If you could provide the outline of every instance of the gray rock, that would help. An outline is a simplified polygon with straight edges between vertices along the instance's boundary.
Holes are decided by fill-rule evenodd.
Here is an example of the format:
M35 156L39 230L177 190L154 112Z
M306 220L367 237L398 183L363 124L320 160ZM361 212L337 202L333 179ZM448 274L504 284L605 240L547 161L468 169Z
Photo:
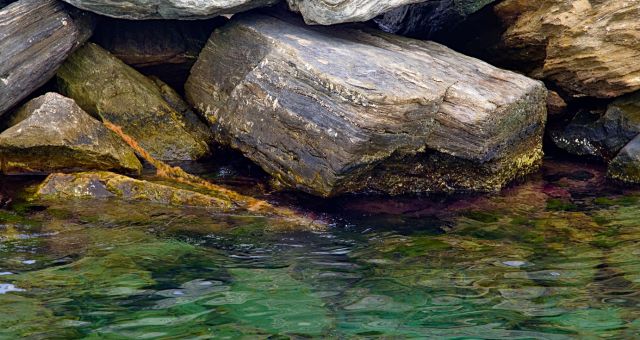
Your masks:
M144 76L97 45L88 43L73 54L58 71L58 83L62 92L73 99L88 113L119 126L153 156L158 159L176 161L195 160L210 153L209 144L213 139L211 131L176 93L167 86Z
M0 116L24 99L35 90L44 84L54 76L57 69L72 52L76 48L88 39L93 29L93 21L91 17L76 10L69 10L68 7L56 0L22 0L0 9Z
M381 14L404 5L419 3L426 0L341 0L337 1L333 0L287 0L291 10L301 13L306 23L311 24L330 25L349 22L362 22L372 19Z
M420 3L402 6L383 14L375 19L380 28L387 32L396 34L425 39L430 39L437 36L443 32L451 30L469 16L495 1L496 0L431 0Z
M182 89L192 67L213 29L225 23L227 19L222 16L208 20L189 21L171 20L155 20L135 21L119 19L103 18L99 23L92 38L93 41L110 52L116 57L144 74L157 76L176 88Z
M116 18L140 20L141 19L199 19L210 18L224 14L232 14L241 12L260 7L272 5L280 0L193 0L189 1L181 0L131 0L127 1L115 0L63 0L66 2L79 8L97 13L103 15Z
M373 189L394 194L430 191L486 191L497 190L513 179L536 169L541 157L541 139L546 117L546 90L542 83L457 53L437 43L413 40L370 29L310 27L296 21L263 15L252 14L234 17L230 23L214 32L195 65L186 86L187 99L203 113L216 130L218 140L240 150L285 185L323 196Z
M0 168L4 174L25 173L48 173L62 171L111 170L133 173L140 173L142 166L132 150L116 135L77 106L73 100L54 93L47 94L32 100L22 107L10 121L11 127L0 134Z
M608 168L607 175L609 178L623 182L629 183L640 184L640 135L639 135L626 145L610 163Z

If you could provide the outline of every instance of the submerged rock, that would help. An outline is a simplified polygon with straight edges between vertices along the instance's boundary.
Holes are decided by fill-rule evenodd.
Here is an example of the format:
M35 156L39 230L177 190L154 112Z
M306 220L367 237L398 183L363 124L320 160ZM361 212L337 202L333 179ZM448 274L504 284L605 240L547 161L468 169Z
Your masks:
M496 6L496 12L508 27L502 38L505 54L526 64L537 63L538 67L531 74L552 81L569 94L575 97L589 96L603 98L617 97L640 89L640 64L636 62L640 52L640 21L637 20L640 9L640 1L552 0L533 1L516 0L505 0Z
M301 13L304 18L306 23L311 24L330 25L348 22L360 22L370 20L381 14L404 5L419 3L426 0L343 0L339 1L329 0L287 0L291 10Z
M93 170L113 170L131 173L140 173L142 166L132 150L116 135L77 106L73 100L54 93L48 93L29 102L11 120L11 127L0 134L0 168L3 173L46 173L62 171Z
M223 17L219 17L209 20L195 21L161 20L131 21L119 19L103 18L97 28L92 40L113 54L114 56L145 74L156 75L177 88L181 89L188 76L190 70L214 28L220 26L227 20Z
M443 32L448 31L463 21L469 16L475 13L491 3L495 2L495 0L437 0L435 1L428 1L399 7L387 12L375 19L379 27L387 32L397 34L413 37L427 39L434 37Z
M105 120L122 127L127 134L133 137L149 152L156 158L163 160L194 160L209 154L209 143L212 139L211 131L188 107L174 91L161 88L158 84L125 64L96 44L88 43L73 54L58 71L58 80L60 88L65 94L72 98L86 111Z
M58 173L50 175L39 187L37 191L37 197L45 199L63 199L78 198L93 199L116 198L135 201L140 200L164 204L181 205L201 206L218 208L225 211L235 207L230 201L188 190L131 178L109 172L83 172L85 173L65 174Z
M373 189L394 194L427 191L496 191L512 179L535 170L541 157L541 138L546 116L546 90L541 83L511 72L498 69L478 60L464 56L436 43L412 40L368 29L312 28L290 20L261 15L248 15L232 19L228 25L215 31L199 58L186 85L187 97L215 127L219 140L238 149L287 186L323 196Z
M72 52L77 47L86 41L91 34L93 27L92 17L75 10L69 10L67 6L55 0L21 0L6 7L0 6L0 116L53 77L57 69Z
M118 18L139 20L142 19L198 19L209 18L224 14L232 14L260 7L272 5L280 0L201 0L195 1L173 0L134 0L124 1L102 0L63 0L77 7L103 15Z

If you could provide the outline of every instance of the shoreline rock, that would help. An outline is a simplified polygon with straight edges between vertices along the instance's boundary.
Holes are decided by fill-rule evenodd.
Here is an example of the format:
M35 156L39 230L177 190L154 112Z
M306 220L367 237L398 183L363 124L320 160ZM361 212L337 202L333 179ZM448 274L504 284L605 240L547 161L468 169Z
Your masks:
M536 169L542 156L541 144L546 115L546 90L542 83L511 72L498 69L476 59L464 56L436 43L413 40L367 29L307 27L292 19L253 14L233 18L230 23L214 32L195 65L186 86L187 98L214 126L218 141L238 149L286 186L321 196L332 196L343 193L376 190L394 194L414 192L496 191L513 179Z

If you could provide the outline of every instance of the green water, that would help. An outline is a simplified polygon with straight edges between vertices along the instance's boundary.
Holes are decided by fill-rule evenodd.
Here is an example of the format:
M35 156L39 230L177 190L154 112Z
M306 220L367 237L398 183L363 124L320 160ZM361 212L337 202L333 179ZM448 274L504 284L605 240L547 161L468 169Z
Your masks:
M640 190L615 186L604 182L601 169L579 164L548 162L540 174L497 195L450 198L426 197L387 198L371 196L349 197L328 201L282 197L282 201L332 222L326 231L284 230L276 223L262 217L218 215L203 209L166 207L110 201L14 204L10 210L0 210L0 338L5 339L213 339L262 338L281 339L324 338L551 339L640 338Z

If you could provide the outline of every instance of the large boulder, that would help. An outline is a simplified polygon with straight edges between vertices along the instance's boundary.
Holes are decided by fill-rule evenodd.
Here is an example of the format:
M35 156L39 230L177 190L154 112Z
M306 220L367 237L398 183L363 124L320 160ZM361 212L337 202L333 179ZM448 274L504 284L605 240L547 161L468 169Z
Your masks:
M195 65L186 86L187 99L203 113L216 130L219 141L238 149L287 186L323 196L373 189L394 194L429 191L495 191L515 178L535 170L541 157L541 139L546 117L546 90L543 84L512 72L501 70L432 42L418 41L368 29L308 27L296 20L253 14L233 18L230 23L214 32Z
M156 75L178 89L182 89L190 70L211 33L213 29L225 23L227 18L221 17L208 20L189 21L171 20L153 20L137 21L107 18L102 18L95 31L92 40L110 52L119 59L147 75Z
M6 7L0 6L0 116L24 99L54 76L57 69L72 52L76 48L87 40L91 34L93 27L93 20L90 16L69 8L56 0L23 0L13 3Z
M141 146L157 159L181 161L198 159L210 153L209 143L212 139L211 130L188 107L173 90L143 75L124 63L96 44L88 43L70 56L57 73L59 85L64 94L72 98L88 113L122 127L123 131L138 141Z
M451 31L471 15L477 12L486 6L496 1L494 0L438 0L434 1L427 1L415 4L407 5L400 7L394 9L381 15L375 19L376 24L382 29L387 32L412 37L426 39L430 39Z
M49 93L30 101L11 118L11 127L0 134L0 168L3 173L48 173L61 171L112 170L130 173L140 173L142 166L132 150L116 135L76 105L73 100L54 93Z
M419 3L426 0L326 0L287 0L291 10L301 13L306 23L311 24L330 25L348 22L360 22L370 20L381 14L404 5Z
M537 63L537 67L530 74L553 82L568 94L574 97L585 97L614 98L640 89L640 63L635 62L640 55L640 22L637 17L640 10L640 1L553 0L530 1L526 0L506 0L495 6L495 11L508 27L502 38L505 55L529 65Z
M278 0L199 0L195 1L173 0L138 0L120 1L98 0L63 0L79 8L107 16L117 18L140 20L141 19L200 19L209 18L224 14L232 14L241 12L260 7L272 5L280 1Z

